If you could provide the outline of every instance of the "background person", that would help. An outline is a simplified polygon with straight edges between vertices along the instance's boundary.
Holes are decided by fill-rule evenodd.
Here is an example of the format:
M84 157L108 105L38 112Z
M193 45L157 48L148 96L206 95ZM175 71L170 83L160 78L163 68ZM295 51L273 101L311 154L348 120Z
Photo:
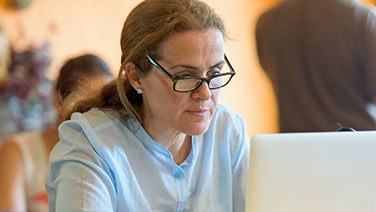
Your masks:
M0 211L33 211L37 212L44 211L48 211L48 206L47 195L45 189L45 176L47 171L48 161L48 156L53 147L59 139L57 129L59 120L54 127L40 132L36 131L32 131L16 134L6 139L0 150L0 186L1 190L0 195ZM83 92L89 92L89 87L99 87L100 84L113 77L106 63L100 58L91 54L85 54L68 60L62 67L59 73L55 88L55 102L58 111L61 111L61 105L68 95L83 89Z
M376 17L371 7L366 7L361 1L355 0L283 0L279 4L267 11L259 17L256 30L256 36L258 55L262 66L270 78L274 88L278 103L279 111L279 124L281 132L313 131L334 131L337 127L337 122L344 126L352 127L356 130L371 130L376 129L375 121L367 110L368 106L376 102L376 61L374 57L376 50Z
M107 84L98 95L79 100L66 115L71 119L59 125L60 140L51 153L50 160L49 173L46 184L48 195L50 210L55 211L246 211L246 203L249 157L249 141L242 118L234 112L222 105L217 105L220 88L228 84L235 73L225 55L223 38L225 32L222 20L206 3L194 0L147 0L142 2L131 11L124 24L121 36L121 66L117 81Z

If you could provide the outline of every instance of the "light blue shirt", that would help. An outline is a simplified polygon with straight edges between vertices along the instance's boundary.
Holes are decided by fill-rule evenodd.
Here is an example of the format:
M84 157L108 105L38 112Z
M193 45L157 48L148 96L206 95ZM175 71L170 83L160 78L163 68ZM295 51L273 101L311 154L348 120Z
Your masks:
M178 211L211 211L215 212L226 211L246 211L248 173L250 153L249 138L246 133L244 122L240 116L222 105L218 105L207 132L198 136L192 136L192 149L185 161L180 165L176 165L170 152L152 139L135 119L130 118L125 121L113 112L104 112L98 109L93 109L83 114L75 113L70 120L63 123L59 128L60 140L51 153L49 171L46 184L48 195L50 211L122 211L138 212L159 211L163 212Z

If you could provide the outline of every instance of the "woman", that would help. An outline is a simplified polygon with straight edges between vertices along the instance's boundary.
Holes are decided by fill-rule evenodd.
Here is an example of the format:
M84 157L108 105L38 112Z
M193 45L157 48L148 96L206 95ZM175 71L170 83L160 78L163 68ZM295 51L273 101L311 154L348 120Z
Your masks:
M14 135L5 140L4 144L0 150L0 186L1 190L0 195L0 211L32 211L37 212L48 211L48 206L47 195L45 189L45 177L48 166L48 156L53 147L59 139L57 126L40 132L26 132ZM112 74L107 66L102 59L94 55L86 54L71 59L66 62L61 69L56 84L54 92L57 111L61 111L61 104L70 93L74 96L72 91L79 92L78 90L84 90L89 93L88 87L94 82L96 86L112 78Z
M146 0L139 4L129 15L124 24L121 37L121 66L117 81L110 82L97 95L78 101L66 115L71 118L59 127L60 141L55 147L50 156L50 170L46 185L51 211L245 211L249 158L249 140L246 134L243 120L232 111L217 103L220 88L228 84L235 73L224 54L223 45L224 27L222 21L208 5L198 0Z

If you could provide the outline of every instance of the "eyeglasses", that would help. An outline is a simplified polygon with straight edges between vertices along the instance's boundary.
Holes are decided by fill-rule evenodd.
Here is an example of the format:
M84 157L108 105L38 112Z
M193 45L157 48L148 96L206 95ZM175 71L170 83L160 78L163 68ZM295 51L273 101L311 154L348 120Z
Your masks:
M225 68L221 68L225 73L216 72L212 75L207 77L202 77L184 76L186 75L180 76L173 76L168 72L157 62L152 58L150 56L146 55L150 63L167 75L173 82L173 90L177 92L191 92L197 90L203 82L208 83L208 87L212 90L221 88L225 86L230 82L232 78L236 73L229 61L226 55L224 55L225 63ZM226 71L227 67L230 71Z

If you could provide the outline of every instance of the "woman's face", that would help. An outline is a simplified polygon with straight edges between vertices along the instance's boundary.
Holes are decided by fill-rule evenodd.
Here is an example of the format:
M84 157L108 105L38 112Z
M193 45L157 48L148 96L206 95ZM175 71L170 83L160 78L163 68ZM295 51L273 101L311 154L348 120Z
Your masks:
M165 73L153 66L151 70L145 77L141 78L141 88L143 92L143 104L142 109L145 129L150 133L183 133L189 135L198 135L204 133L207 129L214 112L219 94L219 89L210 90L207 83L202 83L200 87L195 91L183 93L174 91L172 81ZM223 41L223 36L221 32L215 29L210 29L206 31L190 31L174 34L161 44L160 54L161 58L157 62L169 72L172 76L183 75L187 75L199 77L206 77L212 74L212 67L218 64L223 64L224 60Z

